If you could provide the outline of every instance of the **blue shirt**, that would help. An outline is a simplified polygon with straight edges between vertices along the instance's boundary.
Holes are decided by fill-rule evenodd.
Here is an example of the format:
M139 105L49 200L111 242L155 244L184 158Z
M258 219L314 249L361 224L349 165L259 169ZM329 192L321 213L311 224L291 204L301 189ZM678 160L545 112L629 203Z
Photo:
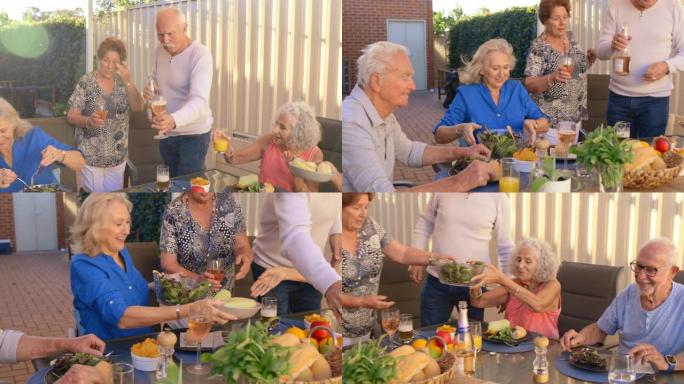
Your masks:
M17 177L30 184L32 175L38 170L42 157L41 152L49 145L62 150L69 151L75 149L58 141L46 133L39 127L34 127L22 137L15 140L12 146L12 164L11 168L2 156L0 156L0 168L11 169L16 173ZM58 183L52 171L52 167L46 167L34 177L34 184L53 184ZM24 186L19 180L15 180L8 188L0 189L0 192L18 192L23 190Z
M498 105L494 103L490 90L483 83L463 85L458 88L458 92L446 113L433 129L433 135L439 126L450 126L462 123L475 123L500 134L506 132L506 127L510 125L513 131L522 135L524 120L544 118L545 116L521 83L516 80L507 80L501 88Z
M616 297L597 322L598 327L607 334L611 335L620 332L620 350L626 352L638 344L646 343L654 345L661 354L669 354L673 355L684 351L684 319L682 315L684 311L684 286L675 282L669 296L660 306L650 311L644 310L641 305L637 284L631 284Z
M71 277L71 284L74 306L77 311L85 334L92 333L105 340L115 338L138 335L152 332L152 327L147 327L128 329L119 329L118 324L126 309L131 306L149 306L149 292L146 281L135 267L126 248L119 252L126 267L125 271L109 256L102 254L92 257L82 254L78 254L73 257L70 267Z

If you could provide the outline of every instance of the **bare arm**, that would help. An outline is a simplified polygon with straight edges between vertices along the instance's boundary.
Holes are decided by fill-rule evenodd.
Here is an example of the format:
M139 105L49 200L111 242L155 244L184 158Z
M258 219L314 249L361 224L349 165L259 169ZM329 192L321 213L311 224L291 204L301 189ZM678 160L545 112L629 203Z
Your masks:
M73 170L77 171L81 169L85 164L85 160L83 156L80 151L75 150L65 151L63 160L60 162L67 167Z
M238 280L246 277L251 267L252 262L255 257L254 251L250 245L248 236L244 232L236 235L234 246L235 263L239 268L235 277Z
M482 293L480 289L471 289L470 294L470 302L474 307L481 308L497 307L498 306L506 303L509 298L509 294L507 290L502 287L498 287L490 291Z
M263 152L272 140L273 136L270 133L259 137L253 142L237 151L233 155L227 152L224 156L225 161L231 164L242 164L247 163L261 159Z
M145 102L141 94L137 89L134 83L130 82L126 86L128 97L129 105L133 112L139 112L143 111L145 106Z
M450 143L458 139L462 136L461 132L457 126L439 126L435 132L435 139L436 143L441 144L445 144Z
M341 260L341 248L342 250L341 241L341 234L337 233L329 235L329 244L331 251L332 256L331 260L331 264L334 268Z
M503 285L508 292L513 295L513 294L535 312L541 312L546 310L555 309L557 306L558 299L560 296L560 283L555 280L549 281L538 293L534 293L522 287L506 276L507 280ZM516 290L519 293L515 294Z
M550 88L552 81L552 74L540 76L535 77L531 76L525 78L524 83L525 86L530 93L536 94L540 94L544 92Z
M176 320L176 306L158 307L130 306L125 311L118 324L119 328L124 329L137 328L150 326L162 323L168 321ZM180 318L187 318L189 311L189 304L180 305Z
M63 338L41 337L22 335L17 346L16 361L23 361L50 356L64 352L81 352L99 355L104 351L105 343L94 335L90 334L81 337L69 339Z
M178 262L177 255L165 252L161 252L161 266L164 271L169 274L179 273L185 277L197 278L199 275L181 266Z

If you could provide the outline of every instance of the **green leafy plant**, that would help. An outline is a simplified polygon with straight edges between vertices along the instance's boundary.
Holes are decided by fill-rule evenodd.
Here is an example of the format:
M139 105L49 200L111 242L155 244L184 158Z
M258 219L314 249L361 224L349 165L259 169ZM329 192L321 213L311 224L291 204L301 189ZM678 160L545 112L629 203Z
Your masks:
M238 331L230 333L225 345L213 353L202 354L201 361L211 363L212 374L221 374L228 384L237 384L241 378L260 383L276 383L281 376L285 375L289 372L290 366L288 359L290 353L289 349L269 341L268 326L260 322L253 324L249 321L244 328Z
M555 164L555 158L547 156L542 159L541 166L541 171L540 175L536 177L533 181L530 186L530 190L533 192L539 192L543 185L550 181L554 182L560 180L562 176L560 172L556 169Z
M631 144L627 141L621 141L615 129L611 127L605 127L602 125L588 134L585 140L581 143L574 147L570 148L570 152L577 155L577 162L584 164L590 172L595 168L597 168L602 178L602 182L605 187L612 188L621 185L623 176L624 165L633 161L633 155L631 149Z
M387 353L386 348L379 345L385 336L384 334L381 338L363 343L359 343L351 349L344 352L343 359L343 382L348 383L381 384L387 383L392 379L397 377L398 373L395 359Z

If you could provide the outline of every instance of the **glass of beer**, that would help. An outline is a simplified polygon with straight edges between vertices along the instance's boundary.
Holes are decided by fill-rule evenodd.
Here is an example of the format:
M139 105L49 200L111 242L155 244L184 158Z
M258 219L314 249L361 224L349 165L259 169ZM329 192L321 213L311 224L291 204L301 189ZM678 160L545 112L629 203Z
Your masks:
M150 106L152 113L153 117L163 116L166 112L166 104L167 102L165 97L161 95L155 95L151 101ZM158 134L153 137L156 139L166 139L168 136L164 134Z
M169 171L169 167L165 165L158 165L156 169L156 181L158 192L166 192L169 190L170 184Z
M210 366L201 364L200 356L202 340L208 335L211 328L212 311L211 306L201 303L197 303L189 307L189 327L186 336L192 340L197 342L197 363L194 365L187 369L190 373L199 375L210 373Z
M269 326L269 331L275 328L277 324L277 312L278 302L276 297L272 297L263 297L261 301L261 321L267 323Z
M563 55L560 58L559 65L559 69L566 73L566 74L571 77L573 76L575 61L573 54L568 53Z
M389 337L390 345L392 342L393 338L397 331L399 326L400 318L400 313L398 308L388 308L381 311L381 324L383 329Z
M414 336L413 325L413 321L412 314L400 314L399 328L399 339L401 343L405 344L410 343Z
M500 162L501 166L502 174L501 178L499 180L499 192L520 192L520 175L518 170L515 166L516 158L502 158Z
M223 280L225 273L225 258L210 258L208 261L207 272L213 275L213 279L220 282Z

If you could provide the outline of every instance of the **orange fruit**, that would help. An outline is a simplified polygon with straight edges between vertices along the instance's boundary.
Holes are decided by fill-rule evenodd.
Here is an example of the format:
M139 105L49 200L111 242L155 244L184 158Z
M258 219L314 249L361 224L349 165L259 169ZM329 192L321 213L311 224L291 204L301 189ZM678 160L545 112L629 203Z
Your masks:
M303 339L307 337L306 333L301 328L295 327L291 327L287 329L286 333L289 333L294 335L300 339Z
M309 341L311 345L313 345L317 349L319 348L319 344L317 340L313 338L309 338Z
M427 340L425 339L417 339L412 343L412 347L417 350L419 351L423 350L426 346L427 344Z
M319 351L321 354L325 354L329 352L335 345L335 340L331 337L327 337L319 342Z

